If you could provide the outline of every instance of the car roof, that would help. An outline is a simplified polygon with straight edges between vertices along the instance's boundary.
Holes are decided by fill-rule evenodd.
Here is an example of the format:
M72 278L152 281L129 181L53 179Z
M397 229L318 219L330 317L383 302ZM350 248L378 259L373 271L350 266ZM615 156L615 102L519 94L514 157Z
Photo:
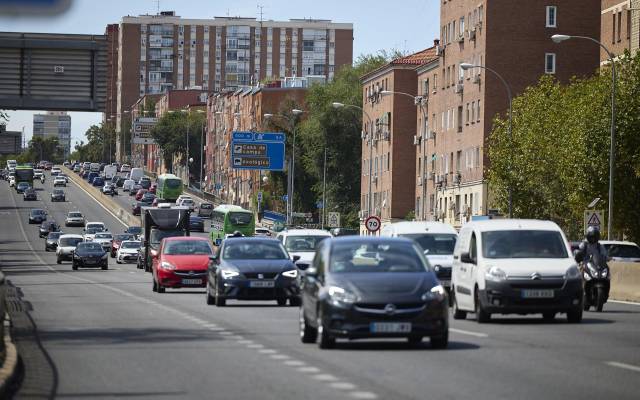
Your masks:
M74 211L69 211L68 214L74 213L78 213L82 214L82 212L78 210L72 210Z
M328 232L323 230L317 229L289 229L291 230L282 231L279 235L288 236L324 236L331 237L332 235Z
M223 241L223 244L228 243L226 242L230 239L233 243L242 242L268 242L281 243L280 241L274 238L260 237L246 237L242 236L244 237L229 237L227 240Z
M35 208L30 210L31 212L38 211L44 211L44 209L39 208Z
M636 243L628 241L624 241L606 240L600 240L600 243L604 245L623 245L638 246Z
M104 222L96 221L92 221L90 222L86 222L86 225L93 224L98 224L105 225Z
M178 236L176 237L172 237L164 238L163 241L207 241L208 243L209 239L208 238L193 236Z
M448 233L455 234L458 232L451 225L440 222L430 221L403 221L390 224L384 227L382 231L385 232L391 232L397 234L433 233Z
M342 243L360 243L365 244L388 243L392 242L397 243L415 244L413 240L407 238L399 237L373 236L367 236L351 235L347 236L332 237L329 241L322 241L328 243L330 245Z
M462 229L472 228L479 231L517 230L540 230L561 231L560 227L555 222L546 220L524 219L493 219L489 220L472 221L463 225Z
M73 238L84 239L82 235L74 234L65 234L60 236L61 240L63 238Z

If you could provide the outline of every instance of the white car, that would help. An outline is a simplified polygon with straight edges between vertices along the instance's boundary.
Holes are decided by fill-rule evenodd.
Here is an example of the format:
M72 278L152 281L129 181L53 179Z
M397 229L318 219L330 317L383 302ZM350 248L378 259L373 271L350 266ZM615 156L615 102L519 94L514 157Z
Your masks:
M92 239L91 241L95 242L100 244L104 250L108 252L111 250L111 246L113 239L113 235L109 232L100 232L94 234Z
M106 232L107 230L105 225L101 222L86 222L83 230L84 234L85 241L92 241L96 233L101 232Z
M194 200L188 195L180 195L176 200L175 204L177 205L181 205L180 204L183 199L189 199Z
M51 171L51 175L54 176L59 175L57 174L61 173L61 168L59 167L52 167Z
M15 176L10 176L9 181L10 188L11 187L15 187L16 183L16 179Z
M56 252L57 263L59 264L63 261L72 261L74 251L78 243L85 241L81 235L73 234L64 234L59 237Z
M606 248L608 257L610 261L621 262L640 262L640 248L637 244L633 242L623 241L615 241L601 240L600 243Z
M86 222L84 217L82 213L78 211L72 211L67 214L67 216L65 220L65 226L84 226Z
M123 191L127 192L133 189L134 185L135 185L135 181L131 179L126 179L123 184Z
M184 198L176 205L183 207L187 207L191 209L192 211L196 209L195 208L196 204L194 200L190 198Z
M53 184L54 187L58 186L62 186L66 187L66 185L67 181L66 181L65 177L60 176L56 176L54 179Z
M41 179L44 173L45 172L41 169L34 169L34 179Z
M271 235L271 231L267 228L260 227L256 227L255 230L254 236L266 237L270 237Z
M141 244L141 241L123 241L120 246L116 254L116 261L118 264L132 262L136 262Z
M569 323L578 323L582 320L583 306L582 277L564 234L557 224L552 221L508 219L496 219L469 222L462 226L454 251L452 277L453 319L465 319L468 312L473 312L479 323L489 322L492 314L541 314L545 320L552 321L557 313L566 313Z
M122 164L121 169L120 167L120 172L124 173L126 172L130 172L131 170L131 166L128 164Z
M292 229L279 232L276 238L281 241L291 256L299 256L301 262L310 264L314 258L317 247L321 241L333 236L327 231L316 229Z

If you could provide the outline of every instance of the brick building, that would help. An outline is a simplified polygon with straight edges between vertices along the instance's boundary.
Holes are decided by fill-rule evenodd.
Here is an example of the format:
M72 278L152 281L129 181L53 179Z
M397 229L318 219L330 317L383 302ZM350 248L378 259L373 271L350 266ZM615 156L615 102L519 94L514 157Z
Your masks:
M601 0L601 13L600 40L615 56L619 56L626 50L631 50L631 44L633 11L630 10L630 0L620 1L622 0ZM606 61L609 57L603 48L600 52L600 58L602 62ZM639 18L640 14L635 14L635 19ZM636 49L637 47L637 39L636 41ZM638 3L636 7L640 6Z
M272 77L277 79L287 76L321 76L328 80L332 79L336 70L352 63L353 25L348 23L334 23L329 20L293 19L286 21L257 20L253 18L227 17L216 17L212 19L184 19L171 12L163 12L157 15L125 16L117 27L107 26L107 36L118 38L118 49L109 53L117 57L116 92L116 108L108 106L107 117L116 116L118 130L126 128L121 121L123 110L128 110L142 95L162 93L174 89L180 90L198 87L207 92L217 92L255 85L259 81ZM114 87L112 73L107 87ZM107 99L107 103L111 105L112 99Z

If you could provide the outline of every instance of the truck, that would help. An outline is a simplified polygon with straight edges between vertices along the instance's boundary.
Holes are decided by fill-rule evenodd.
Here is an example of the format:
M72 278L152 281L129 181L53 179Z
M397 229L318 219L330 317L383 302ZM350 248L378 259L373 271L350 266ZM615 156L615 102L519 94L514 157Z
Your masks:
M141 212L141 216L143 235L142 247L140 256L142 263L141 265L147 273L152 271L152 258L157 256L158 247L162 239L166 237L183 236L190 236L190 216L191 210L187 207L142 207Z
M104 178L107 180L111 180L117 173L117 166L111 165L106 165L104 169Z

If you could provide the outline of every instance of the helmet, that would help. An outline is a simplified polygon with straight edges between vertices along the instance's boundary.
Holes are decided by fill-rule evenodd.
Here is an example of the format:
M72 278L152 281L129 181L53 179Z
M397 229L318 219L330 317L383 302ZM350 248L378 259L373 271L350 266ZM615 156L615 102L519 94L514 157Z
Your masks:
M243 237L244 235L239 231L235 231L232 235L232 237Z
M600 232L598 227L594 226L589 226L587 229L586 235L586 239L590 244L594 244L598 242L600 239Z

